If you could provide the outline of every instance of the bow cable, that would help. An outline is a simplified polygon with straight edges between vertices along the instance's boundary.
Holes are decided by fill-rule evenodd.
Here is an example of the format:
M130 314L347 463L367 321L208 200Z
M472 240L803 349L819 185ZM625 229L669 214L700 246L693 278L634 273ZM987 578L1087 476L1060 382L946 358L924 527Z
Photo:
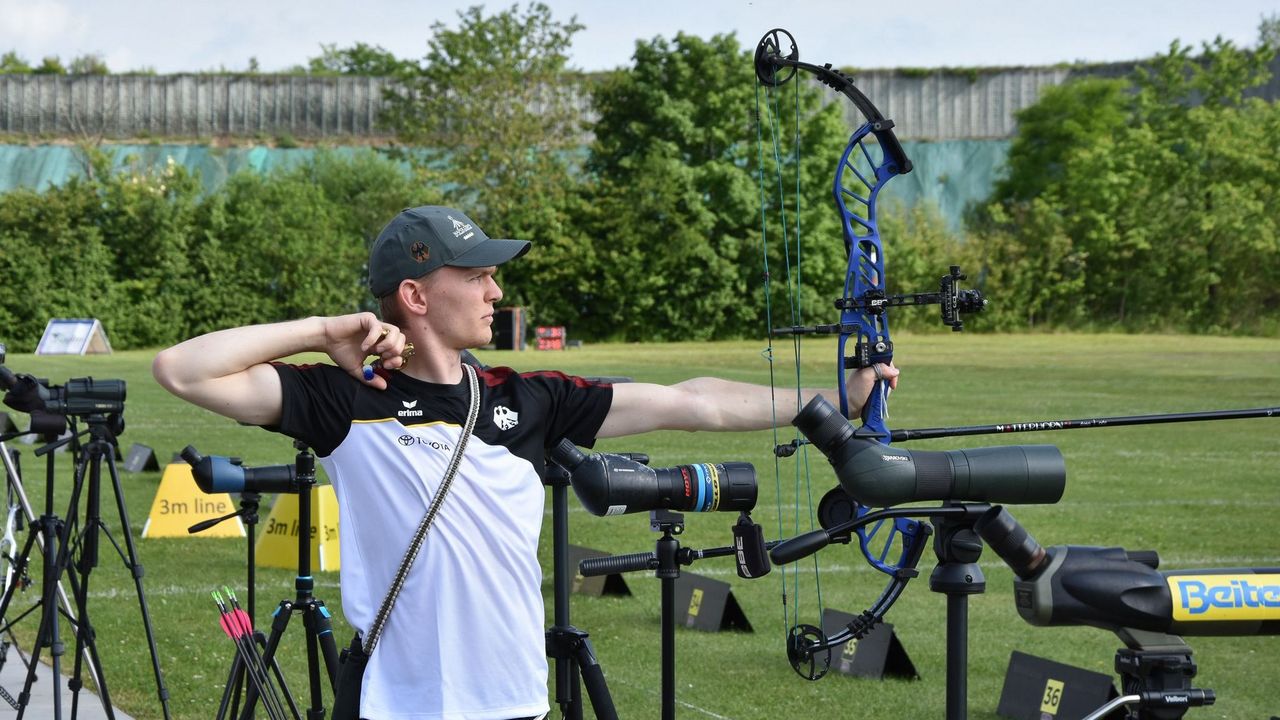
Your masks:
M768 117L770 136L769 140L775 172L778 211L782 240L782 257L786 270L784 279L792 326L803 325L803 309L800 295L802 272L801 176L800 167L801 146L799 125L800 111L799 83L792 87L794 103L792 136L793 148L790 158L795 177L794 221L789 226L783 174L784 157L780 147L782 109L779 96L770 89L765 91L765 113ZM763 354L769 365L774 448L779 445L779 437L773 340L772 277L769 264L768 206L766 193L763 124L761 106L761 83L756 79L756 121L761 222L762 254L767 340L768 344ZM816 528L810 468L807 451L802 453L795 467L792 495L793 519L792 535ZM792 573L792 595L795 599L794 616L788 617L787 567L780 566L783 623L788 627L798 624L800 611L800 574L798 570ZM777 511L778 538L787 536L783 506L781 457L774 452L775 476L775 503ZM801 353L799 335L791 335L796 394L792 416L801 410ZM823 607L819 563L816 553L813 557L814 586L819 615ZM801 507L802 493L808 510L808 527L802 526ZM802 439L797 431L792 442L799 443ZM791 254L794 240L794 262Z

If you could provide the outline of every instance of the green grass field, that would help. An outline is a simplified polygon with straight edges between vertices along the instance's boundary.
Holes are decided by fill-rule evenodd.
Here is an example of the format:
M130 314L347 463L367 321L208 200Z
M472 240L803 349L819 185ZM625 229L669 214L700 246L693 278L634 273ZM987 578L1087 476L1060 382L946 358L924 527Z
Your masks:
M912 442L911 449L941 449L1015 443L1056 443L1066 458L1069 484L1061 504L1010 508L1042 544L1108 545L1160 550L1164 568L1280 566L1275 520L1280 504L1280 428L1275 418ZM924 427L1280 405L1280 340L1170 336L1078 335L938 335L901 336L897 360L905 375L892 401L891 427ZM888 615L922 679L875 681L832 675L818 682L803 681L786 664L783 633L792 616L816 625L820 608L812 561L785 575L788 611L778 603L785 585L779 569L758 581L739 580L728 559L700 561L687 570L728 581L755 631L706 633L680 628L676 635L678 716L691 718L942 717L945 697L945 599L927 588L934 558L927 552L921 574ZM208 593L224 584L244 590L244 541L198 538L137 540L174 718L213 717L232 655ZM142 443L154 447L162 463L188 443L207 453L242 457L247 465L291 462L295 451L285 438L223 419L173 399L150 379L151 352L124 352L102 357L9 356L7 367L62 383L71 377L120 378L128 381L127 427L120 444ZM993 718L1011 650L1020 650L1111 675L1117 638L1093 628L1034 628L1020 620L1012 603L1012 573L989 551L982 558L988 592L970 599L969 708L973 718ZM632 596L599 598L573 596L572 623L590 633L622 718L657 718L660 713L660 583L647 573L626 576ZM562 353L481 352L483 362L523 369L556 368L583 375L619 375L663 383L706 374L766 383L770 373L759 342L592 346ZM809 528L805 498L796 521L795 460L782 461L783 480L775 483L771 433L687 434L666 432L600 443L601 450L647 452L656 467L686 462L741 460L755 463L762 483L756 517L771 539ZM107 543L92 579L90 608L112 700L136 718L161 717L132 581ZM1190 717L1257 718L1280 714L1280 637L1188 638L1199 667L1198 686L1216 690L1219 703ZM834 546L816 554L822 606L858 613L876 598L884 583L849 546ZM571 542L617 554L653 550L646 514L596 518L571 501ZM734 516L688 514L682 544L692 549L727 545ZM141 532L161 474L121 474L134 537ZM263 568L258 573L258 618L293 594L293 571ZM280 650L290 682L299 697L306 689L302 622L295 618ZM802 375L806 384L829 385L834 342L807 342ZM336 573L317 573L315 594L334 610L338 642L349 640ZM43 466L27 444L13 443L22 453L25 487L38 511L43 506ZM836 483L824 460L811 457L812 495L815 500ZM70 459L61 454L56 490L60 515L71 484ZM551 615L550 502L543 545L548 623ZM777 350L780 383L795 376L788 348ZM105 489L103 516L113 530L120 528L114 501ZM17 627L24 644L36 633L33 619ZM34 601L38 585L17 599L15 609Z

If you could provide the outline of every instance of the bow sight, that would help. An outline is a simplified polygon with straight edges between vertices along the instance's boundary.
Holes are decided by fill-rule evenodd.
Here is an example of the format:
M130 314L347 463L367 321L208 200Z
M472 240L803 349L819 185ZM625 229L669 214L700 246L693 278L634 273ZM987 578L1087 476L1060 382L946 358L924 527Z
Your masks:
M939 291L935 293L913 293L894 295L887 295L883 290L869 289L857 297L844 297L834 300L834 307L839 310L861 311L874 316L882 316L888 307L922 305L939 305L942 323L957 332L964 330L962 314L981 312L989 303L978 289L961 289L957 282L968 278L957 265L951 265L948 274L941 277L939 283ZM860 332L856 324L837 323L808 326L795 326L771 329L775 335L802 334L820 335L844 333L849 334ZM871 353L892 352L892 343L885 340L871 345L859 342L854 350L859 364L852 364L848 367L866 367L872 364Z

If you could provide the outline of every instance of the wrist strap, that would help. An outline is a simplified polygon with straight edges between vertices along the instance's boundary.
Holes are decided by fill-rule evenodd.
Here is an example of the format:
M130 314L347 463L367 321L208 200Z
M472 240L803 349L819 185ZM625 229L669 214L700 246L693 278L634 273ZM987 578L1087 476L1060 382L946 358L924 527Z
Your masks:
M472 433L477 419L479 407L479 388L475 370L469 365L463 364L464 373L468 378L470 405L467 420L442 481L416 530L371 627L363 642L365 655L371 654L381 634L391 610L415 561L430 526L449 489L456 474L469 437Z

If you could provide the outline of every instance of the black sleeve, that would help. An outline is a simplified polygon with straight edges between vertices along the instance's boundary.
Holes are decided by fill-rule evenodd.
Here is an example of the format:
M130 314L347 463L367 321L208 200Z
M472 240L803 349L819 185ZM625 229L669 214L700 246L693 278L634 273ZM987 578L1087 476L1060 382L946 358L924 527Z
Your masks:
M305 442L321 457L328 456L345 438L351 426L355 394L359 386L357 381L335 366L327 365L295 365L273 363L282 383L282 413L279 425L266 428Z
M611 406L613 394L612 384L596 382L558 372L541 372L527 375L528 382L537 386L546 394L551 410L545 430L544 447L551 447L566 437L578 446L593 447L598 432Z

